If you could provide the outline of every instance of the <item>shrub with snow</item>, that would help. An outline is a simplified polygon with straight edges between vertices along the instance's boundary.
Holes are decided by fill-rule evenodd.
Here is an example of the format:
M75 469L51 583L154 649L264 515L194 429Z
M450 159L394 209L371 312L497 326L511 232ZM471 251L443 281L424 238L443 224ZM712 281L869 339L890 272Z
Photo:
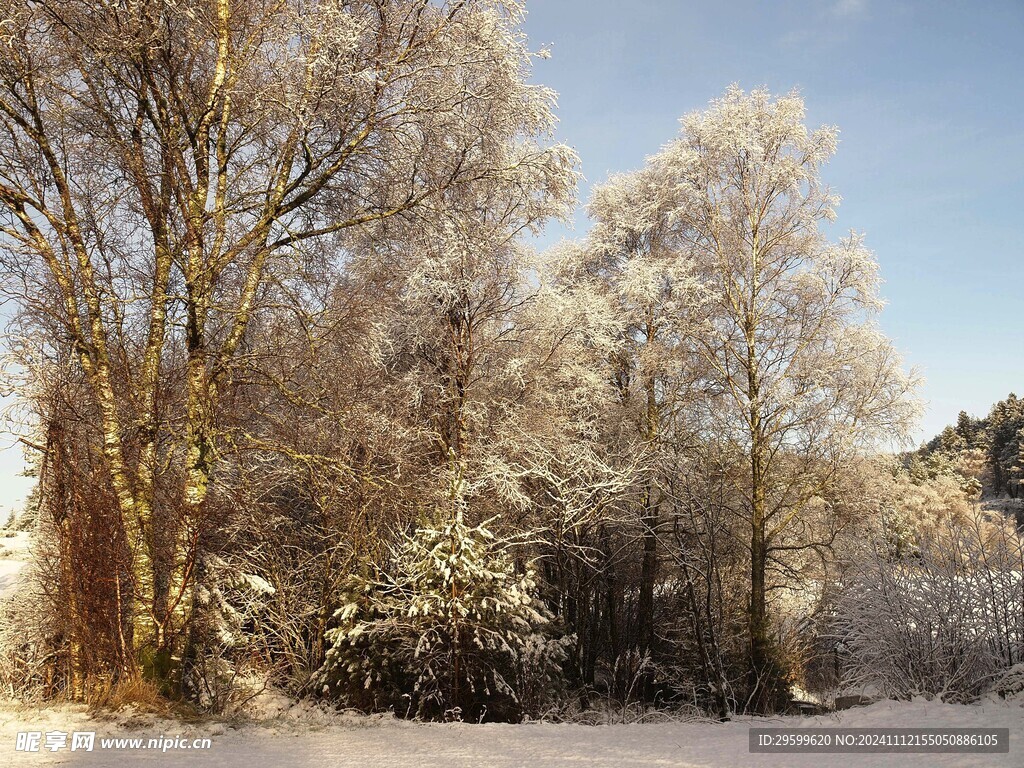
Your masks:
M1016 532L976 516L971 526L947 521L940 535L927 535L908 553L876 545L862 553L862 561L850 569L837 609L837 639L845 664L847 685L873 687L890 698L905 699L920 695L952 702L969 702L984 692L1006 669L1024 661L1024 594L1021 573L1024 551Z

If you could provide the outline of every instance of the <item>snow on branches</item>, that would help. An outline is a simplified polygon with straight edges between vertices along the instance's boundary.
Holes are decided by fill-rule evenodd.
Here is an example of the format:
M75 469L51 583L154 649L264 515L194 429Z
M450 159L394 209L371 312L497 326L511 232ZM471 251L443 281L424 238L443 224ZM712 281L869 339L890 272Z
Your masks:
M432 719L517 718L527 705L527 698L554 680L570 638L557 638L549 611L539 599L532 569L517 570L511 548L515 542L497 537L489 528L490 521L471 527L458 514L438 525L424 524L398 542L385 566L367 565L363 572L349 576L342 590L342 606L334 616L339 625L327 633L331 646L319 675L325 693L344 693L352 702Z

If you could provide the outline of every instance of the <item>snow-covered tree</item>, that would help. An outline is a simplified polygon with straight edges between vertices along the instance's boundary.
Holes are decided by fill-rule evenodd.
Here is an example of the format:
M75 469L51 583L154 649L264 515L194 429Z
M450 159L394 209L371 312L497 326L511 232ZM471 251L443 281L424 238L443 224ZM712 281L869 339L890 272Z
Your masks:
M773 658L768 597L771 571L791 548L816 546L801 521L835 483L845 461L858 452L905 433L916 413L912 399L913 379L904 373L894 348L873 321L883 304L878 296L878 265L857 233L832 243L822 226L834 218L838 198L821 182L820 170L836 149L836 129L807 130L803 102L795 93L776 99L761 89L748 94L733 86L705 112L684 117L681 135L651 161L673 182L682 251L715 299L697 308L697 330L688 340L692 355L700 363L705 391L714 392L711 426L717 435L732 442L745 457L748 481L743 491L750 559L749 637L753 708L768 711L779 694L779 669ZM797 541L789 535L798 528L802 532Z
M460 511L437 525L425 523L394 546L389 563L379 566L368 565L346 581L342 594L342 606L335 615L338 625L327 634L331 645L319 677L326 693L341 693L353 704L432 719L517 719L531 703L523 699L555 683L569 638L557 638L550 614L539 599L532 567L517 571L511 540L497 537L489 528L491 521L470 527Z
M988 456L994 478L994 490L998 493L1004 491L1017 499L1024 480L1024 401L1011 392L1006 398L993 405L987 420Z
M551 267L565 296L588 305L592 334L589 362L609 383L600 429L602 442L630 458L633 468L620 464L621 477L630 483L616 501L616 519L591 544L593 551L607 554L591 560L613 592L618 578L636 579L636 598L608 609L610 625L607 662L615 670L620 693L638 686L642 695L647 695L653 666L645 659L656 644L655 594L662 554L658 535L670 518L668 484L680 471L681 454L672 448L677 417L690 393L687 370L680 345L689 333L694 306L707 299L702 286L695 278L690 262L675 245L673 181L649 166L638 171L616 175L595 188L587 209L594 225L586 238L577 243L565 243L553 250Z
M749 595L747 602L749 707L771 711L787 696L783 670L773 647L769 599L774 571L791 567L799 552L829 546L831 526L819 538L812 520L841 503L836 494L844 466L861 452L904 434L916 412L911 398L914 382L874 320L881 307L877 264L857 233L833 243L824 227L834 219L838 199L821 180L821 169L836 149L836 129L807 130L803 102L795 93L777 99L761 89L747 94L734 85L707 110L683 117L681 133L636 173L615 177L598 189L590 207L596 226L582 249L587 255L584 279L604 281L622 330L618 366L626 401L640 416L639 444L673 446L656 457L670 479L687 445L715 442L739 462L720 475L729 485L732 530L748 553ZM647 530L656 525L658 500L673 495L650 486L643 493ZM654 561L646 558L642 569L648 582ZM641 584L641 604L651 588Z

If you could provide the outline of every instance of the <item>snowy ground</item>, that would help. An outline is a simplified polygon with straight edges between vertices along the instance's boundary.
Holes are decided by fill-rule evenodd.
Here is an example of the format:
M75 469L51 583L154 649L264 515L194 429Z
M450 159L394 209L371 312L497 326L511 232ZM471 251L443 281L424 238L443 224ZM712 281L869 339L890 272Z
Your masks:
M345 716L305 716L234 727L217 723L188 726L147 716L123 715L113 720L92 720L83 709L70 706L39 711L12 704L0 704L0 765L136 766L215 766L226 768L299 768L355 766L460 768L481 766L494 768L572 766L581 768L659 766L719 768L792 768L838 766L843 768L985 766L1024 767L1024 711L1019 704L991 703L984 706L958 706L922 702L908 703L884 702L826 717L736 721L729 723L676 723L598 726L542 724L506 725L420 724L377 718ZM809 727L978 726L1011 728L1010 753L993 755L769 755L748 753L748 728L753 724L780 727ZM23 753L15 751L17 731L97 731L94 752ZM181 750L162 753L140 749L99 749L99 739L106 735L146 737L210 737L209 750Z
M0 529L0 599L13 591L18 573L26 565L28 554L29 538L30 534L26 532L10 532Z

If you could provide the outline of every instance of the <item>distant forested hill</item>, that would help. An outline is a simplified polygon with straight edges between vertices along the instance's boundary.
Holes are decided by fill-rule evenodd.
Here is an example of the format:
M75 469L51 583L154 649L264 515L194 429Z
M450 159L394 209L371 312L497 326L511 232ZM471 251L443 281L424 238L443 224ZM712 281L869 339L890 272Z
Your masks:
M985 418L976 418L961 410L955 425L949 425L917 451L907 457L908 462L920 464L919 471L939 472L949 470L959 473L966 479L977 482L977 491L986 497L997 497L1005 494L1013 499L1024 498L1024 401L1011 392L1006 398L995 403Z

